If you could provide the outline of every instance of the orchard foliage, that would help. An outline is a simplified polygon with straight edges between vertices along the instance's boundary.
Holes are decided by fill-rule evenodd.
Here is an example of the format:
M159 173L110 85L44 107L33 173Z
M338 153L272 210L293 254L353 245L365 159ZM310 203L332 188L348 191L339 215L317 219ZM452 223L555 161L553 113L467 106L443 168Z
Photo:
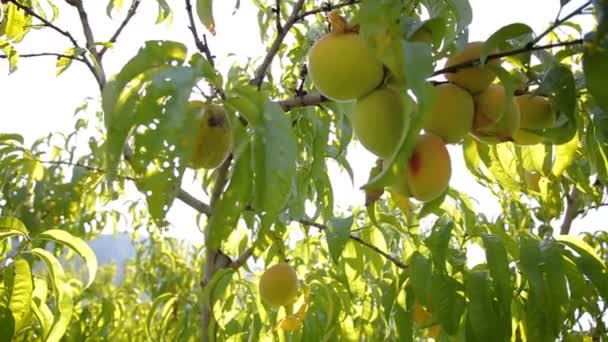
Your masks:
M56 58L56 75L83 67L100 91L76 110L73 132L50 134L27 146L18 132L0 132L0 336L16 340L65 341L97 340L250 341L411 341L425 336L441 341L580 341L607 337L608 237L604 231L579 236L569 235L573 220L608 203L608 1L581 2L560 0L560 13L546 31L536 33L525 23L513 23L487 35L486 41L469 45L468 26L476 19L468 0L349 0L325 2L308 0L254 0L261 39L268 47L263 57L235 62L223 73L212 47L217 21L212 0L108 2L105 15L116 29L110 37L100 37L88 18L105 14L90 9L98 5L82 0L1 0L0 55L8 73L16 72L22 58ZM473 196L445 185L428 196L417 195L448 181L452 172L449 155L438 161L435 146L416 148L421 136L444 143L428 132L445 130L458 125L448 142L461 149L468 172L492 193L502 210L495 218L477 210ZM370 170L365 203L347 209L334 206L335 192L328 174L328 163L336 163L351 176L369 171L351 167L353 155L347 153L356 133L380 145L382 157ZM138 51L112 75L105 73L104 63L133 17L145 6L158 8L156 23L183 27L183 41L157 40L149 33ZM130 226L138 256L124 266L120 283L114 280L115 264L97 268L96 256L84 241L98 236L105 227ZM539 144L514 144L514 127L502 125L519 105L516 97L531 95L546 97L554 116L545 125L516 125ZM204 240L200 247L188 246L164 236L169 209L180 200L197 213ZM390 87L394 103L365 106L362 84L345 84L364 61L372 67L362 71L366 88ZM20 44L43 30L58 35L70 45L53 51L21 51ZM371 131L374 119L352 117L372 113L374 109L394 112L403 131L387 143L381 139L395 121L388 118L382 131ZM452 90L467 127L440 116L452 109L433 87L447 80L463 89ZM471 97L491 113L492 123L471 120ZM191 174L206 196L197 199L184 189ZM264 270L283 262L289 272L280 272L259 283ZM219 119L192 109L194 102L224 112ZM72 28L58 18L65 11L77 14L81 24ZM205 147L219 157L191 168ZM344 52L353 42L369 56L350 56ZM322 96L312 81L324 83L337 96ZM478 264L467 263L467 251L482 249ZM594 18L592 32L584 32L578 17ZM309 52L320 37L326 49L309 59ZM268 289L290 290L274 301ZM140 228L151 234L147 241L135 241ZM330 21L332 32L348 31L349 37L327 36ZM73 257L83 261L76 270L67 266ZM293 270L297 273L297 293L293 297ZM210 139L201 138L205 131L219 130ZM383 67L383 80L379 81L379 62Z

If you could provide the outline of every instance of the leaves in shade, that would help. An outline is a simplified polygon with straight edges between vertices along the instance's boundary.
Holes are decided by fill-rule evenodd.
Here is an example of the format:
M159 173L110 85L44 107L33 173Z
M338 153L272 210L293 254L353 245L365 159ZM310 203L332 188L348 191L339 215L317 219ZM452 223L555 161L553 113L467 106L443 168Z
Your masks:
M328 221L326 235L327 242L332 260L337 264L348 241L350 237L351 228L354 221L354 216L349 217L345 218L334 217Z

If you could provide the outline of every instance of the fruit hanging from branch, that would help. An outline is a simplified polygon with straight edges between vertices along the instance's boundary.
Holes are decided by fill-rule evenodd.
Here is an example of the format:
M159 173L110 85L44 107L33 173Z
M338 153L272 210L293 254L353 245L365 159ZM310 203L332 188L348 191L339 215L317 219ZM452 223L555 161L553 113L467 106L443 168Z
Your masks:
M501 62L497 59L487 61L487 65L481 65L459 68L457 71L448 73L446 75L447 80L469 91L474 94L482 92L485 89L495 80L496 76L495 72L491 68L491 66L498 66ZM472 60L480 58L483 42L471 42L466 45L462 51L449 57L446 63L446 67L451 67Z
M308 72L315 87L323 96L336 101L350 101L361 97L369 93L381 84L384 75L382 63L375 57L374 53L364 38L354 29L347 24L345 20L333 11L329 16L332 27L331 32L320 38L311 48L308 59Z
M457 143L471 130L473 125L474 109L473 99L469 93L463 89L453 84L447 83L435 86L435 96L436 100L431 110L426 118L424 126L425 131L432 133L440 137L447 143Z
M448 187L451 176L451 162L449 153L442 139L435 135L428 133L419 136L411 156L406 167L406 176L408 188L411 196L421 201L430 201L441 195Z
M198 121L199 129L196 138L192 146L193 149L190 167L194 169L201 169L199 168L212 169L218 167L223 163L231 152L233 140L229 122L224 109L220 106L205 103L198 101L193 101L189 104L191 109L198 111Z
M521 145L532 145L540 143L543 141L542 136L529 131L526 129L539 130L554 127L556 119L555 114L548 99L542 96L534 96L526 93L525 95L517 96L516 99L521 113L520 128L514 135L514 143Z
M290 304L294 301L298 292L298 278L294 268L286 263L279 263L267 269L262 275L259 281L259 292L262 299L267 303L276 306L282 306Z
M375 91L357 101L352 118L353 128L356 135L361 143L365 148L379 157L384 158L389 158L398 147L401 137L407 129L409 122L408 116L406 114L409 110L397 91L387 87Z
M520 127L520 111L517 103L514 98L508 99L506 91L502 85L496 84L492 84L486 90L474 97L476 107L473 130L473 135L478 139L486 143L493 144L508 141L513 141L513 137Z

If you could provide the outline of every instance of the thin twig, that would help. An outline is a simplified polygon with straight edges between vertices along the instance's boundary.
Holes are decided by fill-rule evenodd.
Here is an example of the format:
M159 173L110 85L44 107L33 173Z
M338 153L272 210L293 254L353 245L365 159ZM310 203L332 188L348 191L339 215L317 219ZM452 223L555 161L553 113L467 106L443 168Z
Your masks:
M76 8L79 16L85 38L86 42L86 46L87 48L96 59L97 57L97 53L94 36L89 22L88 15L84 8L82 0L66 0L66 2Z
M114 44L118 39L120 35L130 21L135 15L138 8L141 3L141 0L133 0L132 4L128 11L126 16L116 30L109 40L109 43ZM101 49L98 54L100 59L102 58L104 54L108 51L108 47L104 45Z
M276 15L276 29L279 34L282 30L281 17L281 0L276 0L275 2L275 6L274 10Z
M281 31L277 33L277 37L272 44L263 61L259 67L256 71L255 76L250 83L256 87L260 88L266 75L266 73L272 62L279 50L281 45L287 34L291 28L298 20L298 16L303 7L305 0L298 0L294 5L292 12L290 16L282 27Z
M230 267L236 270L245 265L248 259L253 255L254 251L254 246L251 246L248 248L240 255L230 264Z
M540 41L546 36L558 27L573 17L577 15L582 13L584 9L591 5L592 1L588 1L563 18L562 19L558 19L549 27L543 32L530 42L527 44L530 48ZM561 11L561 6L558 14L558 18Z
M186 5L186 9L189 21L189 29L191 30L197 49L204 54L213 67L214 65L214 57L211 52L208 45L205 34L202 41L199 35L196 26L194 18L191 0L185 0Z
M77 56L61 54L59 53L43 52L41 53L40 53L18 54L19 58L45 57L50 56L59 58L63 58L70 59L82 62L84 62L85 61ZM9 58L9 56L2 54L0 54L0 59L4 59Z
M374 251L393 263L398 267L402 269L406 269L409 267L397 258L391 255L370 243L364 240L357 236L351 234L350 239ZM307 220L298 220L296 221L304 225L311 226L323 231L327 231L327 226L314 222Z
M78 50L82 50L82 48L72 34L67 31L60 28L38 14L30 8L21 4L15 0L8 0L8 2L13 4L26 13L42 22L45 26L49 27L63 36L70 40L73 46ZM82 61L87 67L94 76L101 90L105 84L105 77L101 74L98 73L96 69L91 62L87 59L83 57Z
M197 211L207 216L210 216L211 212L210 206L194 197L194 196L182 189L179 189L177 196L178 199Z
M355 5L361 2L359 1L361 0L348 0L332 5L326 6L322 6L318 8L300 13L296 18L296 21L299 21L307 17L315 14L328 12L344 7Z
M493 54L488 55L486 61L492 60L515 55L528 52L543 50L559 47L564 47L578 45L582 45L584 41L583 39L578 39L570 41L556 43L538 46L527 46L517 49L509 51ZM462 68L469 67L481 64L481 59L472 59L458 64L435 71L431 76L436 76L442 74L455 72Z

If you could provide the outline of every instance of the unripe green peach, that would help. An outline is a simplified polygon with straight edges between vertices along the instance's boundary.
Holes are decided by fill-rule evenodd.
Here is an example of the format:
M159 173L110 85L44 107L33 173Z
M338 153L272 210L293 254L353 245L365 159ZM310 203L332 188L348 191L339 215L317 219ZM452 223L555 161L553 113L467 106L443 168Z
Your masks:
M333 32L327 34L317 41L311 49L308 60L308 71L314 85L320 93L326 97L336 101L348 101L357 99L369 93L381 84L383 77L383 67L363 37L356 33L350 32Z
M447 143L457 143L472 129L474 113L474 104L473 99L468 92L457 86L449 83L445 83L435 87L435 102L431 110L426 119L424 126L425 131L430 132L440 137Z
M356 135L361 143L365 148L379 157L384 158L389 158L398 147L401 137L405 132L409 123L406 106L399 93L389 88L381 88L358 100L355 106L352 118L353 128Z
M199 111L198 123L199 129L195 141L192 145L193 150L190 167L194 169L204 168L209 170L217 167L223 163L231 152L233 140L228 119L223 108L216 105L209 105L199 101L193 101L189 104L191 109Z
M414 150L408 162L406 169L406 175L409 192L415 198L424 202L433 200L443 193L448 188L451 175L451 160L447 149L443 141L437 136L428 133L418 137Z
M276 306L283 306L292 303L296 297L298 290L298 277L293 267L286 263L280 263L268 268L262 275L259 281L259 291L262 299L269 304Z
M507 103L507 95L503 86L498 84L493 84L481 93L475 96L474 100L476 107L472 134L478 139L484 142L493 144L508 141L512 141L515 133L520 128L520 113L518 105L514 98Z
M555 124L556 119L550 103L546 97L540 96L534 96L527 94L525 95L517 96L516 99L520 110L521 116L520 128L514 136L514 143L521 145L532 145L540 143L544 140L542 137L534 133L524 130L527 129L535 129L535 130L553 127Z
M475 94L480 92L487 88L494 80L496 76L495 72L488 66L493 65L499 65L500 63L498 59L487 61L487 65L462 68L455 72L446 74L446 78L451 82ZM449 67L472 60L480 58L483 42L471 42L466 45L462 51L449 57L448 58L445 66Z

